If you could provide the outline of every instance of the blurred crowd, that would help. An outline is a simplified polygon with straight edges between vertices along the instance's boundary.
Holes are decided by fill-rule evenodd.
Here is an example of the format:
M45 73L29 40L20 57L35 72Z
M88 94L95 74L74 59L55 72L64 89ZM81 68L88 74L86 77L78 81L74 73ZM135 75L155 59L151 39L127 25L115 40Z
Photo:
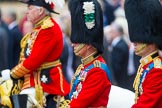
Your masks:
M133 46L128 37L128 29L124 11L124 0L98 0L101 4L103 10L104 28L104 50L103 57L105 58L106 62L110 68L111 72L112 79L112 84L128 89L133 91L133 86L132 88L133 83L139 63L140 57L139 57L135 55L133 50ZM17 18L17 13L14 9L10 9L12 10L5 12L1 12L0 10L0 71L6 69L11 69L17 64L19 60L20 48L20 41L25 34L31 32L32 29L34 25L31 22L27 21L27 20L26 16L20 16L22 17L19 21ZM68 10L66 6L65 7L65 8L60 14L57 19L57 20L61 27L64 35L64 49L62 53L61 60L61 61L63 65L63 73L67 81L70 83L71 78L74 73L74 71L80 63L80 58L76 57L73 53L73 51L69 37L70 37L71 26L70 23L70 15ZM1 11L1 6L0 9Z

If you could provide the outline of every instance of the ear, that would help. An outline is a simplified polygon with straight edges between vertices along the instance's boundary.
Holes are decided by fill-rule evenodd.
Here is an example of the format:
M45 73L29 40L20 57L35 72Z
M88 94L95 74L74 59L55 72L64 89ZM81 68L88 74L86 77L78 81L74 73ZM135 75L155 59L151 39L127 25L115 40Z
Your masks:
M39 15L42 15L44 13L45 9L42 7L40 7L39 11Z

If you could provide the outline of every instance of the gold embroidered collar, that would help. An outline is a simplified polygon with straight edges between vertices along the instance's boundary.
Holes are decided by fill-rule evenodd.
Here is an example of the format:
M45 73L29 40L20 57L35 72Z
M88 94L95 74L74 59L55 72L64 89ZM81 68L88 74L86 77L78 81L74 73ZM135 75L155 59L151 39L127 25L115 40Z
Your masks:
M158 51L155 51L153 52L147 56L141 59L140 62L142 65L143 66L151 62L154 58L158 57Z
M81 60L82 64L85 65L89 64L91 62L96 58L97 58L96 54L98 53L96 51L94 52L88 56L82 59Z
M44 21L45 20L51 17L47 16L45 17L39 21L35 24L35 28L36 28L42 25Z

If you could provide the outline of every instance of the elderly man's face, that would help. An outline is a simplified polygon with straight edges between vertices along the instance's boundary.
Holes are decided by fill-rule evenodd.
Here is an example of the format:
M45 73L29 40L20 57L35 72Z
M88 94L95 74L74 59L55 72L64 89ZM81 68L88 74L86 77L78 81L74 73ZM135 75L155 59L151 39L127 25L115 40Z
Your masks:
M36 23L38 20L40 16L40 8L37 6L30 5L28 6L27 15L27 19L33 23Z

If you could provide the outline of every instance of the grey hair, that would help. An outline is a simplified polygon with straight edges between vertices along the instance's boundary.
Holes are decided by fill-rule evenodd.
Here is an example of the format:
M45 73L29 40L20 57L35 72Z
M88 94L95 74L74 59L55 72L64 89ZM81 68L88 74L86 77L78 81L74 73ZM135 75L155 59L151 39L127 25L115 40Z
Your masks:
M50 12L45 8L44 7L45 13L46 15L50 15ZM37 10L38 9L42 8L40 6L36 6Z
M113 26L116 31L117 31L122 35L124 35L124 31L122 26L119 24L115 22L114 21L111 25Z
M8 16L12 18L13 22L14 21L17 19L17 15L15 11L11 10L7 13Z

